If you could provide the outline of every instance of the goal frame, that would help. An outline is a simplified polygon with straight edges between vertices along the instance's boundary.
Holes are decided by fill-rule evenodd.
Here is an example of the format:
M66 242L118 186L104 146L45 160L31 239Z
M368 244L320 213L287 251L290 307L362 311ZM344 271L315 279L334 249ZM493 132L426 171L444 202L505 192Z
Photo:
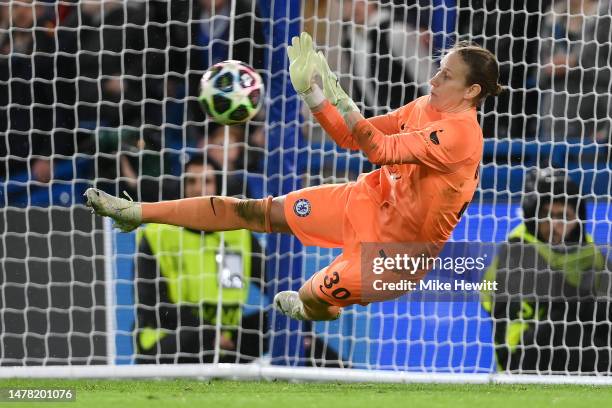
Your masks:
M606 376L568 375L549 375L505 374L427 373L419 372L310 367L286 367L266 365L257 362L250 364L167 364L154 365L154 371L151 365L120 365L65 366L5 367L0 370L0 378L70 378L99 379L110 378L114 379L131 378L167 379L172 378L195 378L205 380L217 379L259 381L281 380L286 381L336 382L357 383L367 382L388 383L491 384L559 384L612 386L612 377Z

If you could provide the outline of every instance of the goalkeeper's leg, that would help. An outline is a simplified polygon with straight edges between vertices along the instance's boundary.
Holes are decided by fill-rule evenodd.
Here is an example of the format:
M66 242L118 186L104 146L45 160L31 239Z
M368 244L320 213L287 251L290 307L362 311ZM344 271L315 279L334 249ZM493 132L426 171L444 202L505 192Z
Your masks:
M305 320L324 321L337 319L341 313L340 307L331 305L317 297L310 289L310 281L309 281L301 287L299 292L291 291L283 291L278 293L274 299L274 304L276 308L289 317L299 320Z
M286 221L283 207L284 197L259 199L238 199L230 197L214 196L209 196L151 203L139 203L112 196L94 188L86 190L87 205L93 209L98 215L107 216L115 220L116 226L125 231L133 230L143 223L157 223L174 225L202 231L225 231L243 229L259 232L273 232L292 233Z
M211 231L246 229L254 231L291 233L295 235L306 245L317 245L327 247L338 247L343 245L342 233L344 213L351 184L318 186L296 191L282 197L253 200L242 200L229 197L210 196L152 203L138 203L115 197L96 189L91 188L86 191L87 203L98 215L111 217L122 230L130 231L147 222L175 225L198 230ZM323 300L310 290L312 278L302 288L299 293L288 291L279 293L275 299L275 306L286 314L297 319L318 320L332 320L338 317L340 308Z
M289 316L299 320L335 320L340 316L341 308L353 304L368 304L362 301L361 255L359 251L354 251L344 252L339 256L328 266L315 274L300 288L299 292L281 292L275 296L275 306Z

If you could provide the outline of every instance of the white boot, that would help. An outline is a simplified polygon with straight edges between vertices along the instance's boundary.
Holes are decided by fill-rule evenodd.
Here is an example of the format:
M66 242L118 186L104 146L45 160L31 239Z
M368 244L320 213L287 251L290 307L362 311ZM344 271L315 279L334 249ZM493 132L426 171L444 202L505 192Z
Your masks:
M275 308L284 314L294 319L299 320L308 320L303 316L305 315L302 301L300 300L298 292L294 291L282 291L275 295L274 300Z
M115 222L116 227L125 232L131 231L138 227L142 222L142 213L140 203L112 196L104 192L94 188L88 188L84 195L87 199L86 205L91 208L96 214L112 218Z

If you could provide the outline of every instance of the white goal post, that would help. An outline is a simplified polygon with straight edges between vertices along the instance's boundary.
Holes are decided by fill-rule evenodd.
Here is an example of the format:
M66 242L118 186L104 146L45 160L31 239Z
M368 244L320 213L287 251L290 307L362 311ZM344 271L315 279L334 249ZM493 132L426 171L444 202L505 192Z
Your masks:
M153 378L157 379L184 378L244 380L270 380L322 382L348 382L411 383L468 384L563 384L586 385L612 385L612 381L609 377L593 376L552 376L534 375L435 373L405 372L397 372L373 370L330 368L282 367L255 364L243 365L220 363L222 364L211 364L158 365L153 373L148 366L136 365L119 367L113 366L58 366L36 367L10 367L0 371L0 378L82 378L86 379L115 378Z
M611 0L556 1L504 2L455 0L312 0L228 1L198 0L59 0L54 2L14 0L0 6L0 378L162 378L181 377L262 380L486 384L524 383L612 385L612 312L609 283L612 234L612 102L609 90L612 82ZM479 188L452 235L450 246L488 255L485 271L517 270L516 280L545 269L580 293L589 278L598 283L588 303L552 289L518 304L476 294L468 300L399 300L347 308L336 322L295 322L275 312L270 302L277 291L297 288L339 254L339 250L304 247L293 236L255 234L203 234L187 230L142 226L135 233L121 233L86 209L81 194L93 185L117 196L125 190L139 202L188 197L188 182L210 183L216 194L252 198L281 195L306 186L347 182L375 168L362 154L337 147L302 105L290 82L286 46L302 29L309 33L365 116L385 114L429 92L429 79L437 71L441 55L460 39L486 47L497 57L505 93L485 101L477 113L485 137ZM227 59L239 59L259 71L265 83L264 109L246 126L222 127L209 121L198 102L198 80L209 66ZM578 243L592 257L549 251L549 264L534 263L524 240L514 252L501 244L530 235L529 207L535 217L555 199L572 205L585 231ZM564 190L549 196L530 184L530 175L554 171L563 175Z

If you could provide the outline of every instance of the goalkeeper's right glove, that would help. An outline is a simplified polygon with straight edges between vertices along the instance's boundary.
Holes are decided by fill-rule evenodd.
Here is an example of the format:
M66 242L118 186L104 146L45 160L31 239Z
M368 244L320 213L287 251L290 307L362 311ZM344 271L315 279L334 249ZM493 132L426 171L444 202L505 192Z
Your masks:
M314 82L314 77L316 73L316 63L317 55L314 48L312 39L308 33L302 32L300 36L292 37L292 45L287 47L287 52L290 62L289 70L291 82L295 89L308 106L312 109L318 106L324 102L325 98L320 89Z
M317 56L314 49L312 39L308 33L302 32L300 36L296 36L292 38L292 45L287 47L287 54L289 58L290 64L289 68L290 78L293 86L296 91L301 94L306 93L310 91L314 76L316 67L315 62Z
M324 96L337 108L340 113L344 116L351 112L359 112L359 109L355 103L341 87L337 77L330 68L323 53L319 51L315 58L317 69L322 79Z

